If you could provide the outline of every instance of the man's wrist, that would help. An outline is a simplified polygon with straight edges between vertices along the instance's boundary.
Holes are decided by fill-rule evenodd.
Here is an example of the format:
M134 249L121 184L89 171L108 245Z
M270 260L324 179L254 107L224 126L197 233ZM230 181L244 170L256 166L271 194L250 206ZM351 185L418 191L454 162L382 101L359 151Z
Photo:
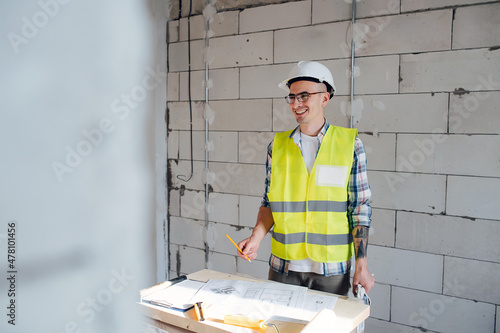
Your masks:
M362 270L367 268L367 258L365 257L361 258L356 259L355 264L355 266L356 270L360 269Z
M257 241L260 242L264 237L268 233L261 229L264 229L262 228L257 228L256 226L252 232L251 237L252 239Z

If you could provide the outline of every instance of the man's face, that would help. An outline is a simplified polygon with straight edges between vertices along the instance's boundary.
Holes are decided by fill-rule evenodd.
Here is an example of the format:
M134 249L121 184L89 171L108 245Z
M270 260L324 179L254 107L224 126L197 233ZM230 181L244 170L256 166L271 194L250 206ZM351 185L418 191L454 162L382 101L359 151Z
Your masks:
M324 120L324 113L323 109L329 100L329 94L325 92L327 91L325 84L308 81L296 81L290 85L290 94L297 95L305 92L309 93L324 92L324 93L310 95L307 101L299 102L297 98L289 106L295 116L296 120L299 124L308 124L317 122L322 124Z

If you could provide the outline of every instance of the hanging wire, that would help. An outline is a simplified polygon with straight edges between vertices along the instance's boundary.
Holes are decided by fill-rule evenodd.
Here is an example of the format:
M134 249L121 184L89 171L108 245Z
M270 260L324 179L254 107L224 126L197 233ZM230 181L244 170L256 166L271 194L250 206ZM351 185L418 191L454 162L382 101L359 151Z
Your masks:
M192 102L191 97L191 68L190 35L190 18L192 10L192 0L190 0L189 12L187 17L188 39L188 94L190 117L190 164L191 170L189 176L183 175L177 175L177 179L182 181L187 182L192 178L193 174L193 126ZM179 18L181 15L181 3L179 6Z

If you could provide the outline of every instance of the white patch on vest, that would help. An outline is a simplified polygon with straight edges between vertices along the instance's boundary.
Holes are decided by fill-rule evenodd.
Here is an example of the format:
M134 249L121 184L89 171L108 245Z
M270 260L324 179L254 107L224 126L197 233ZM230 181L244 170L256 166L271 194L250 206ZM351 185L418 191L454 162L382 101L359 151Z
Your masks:
M345 187L347 180L348 175L348 171L349 171L347 166L342 166L320 165L316 165L316 186L342 187Z

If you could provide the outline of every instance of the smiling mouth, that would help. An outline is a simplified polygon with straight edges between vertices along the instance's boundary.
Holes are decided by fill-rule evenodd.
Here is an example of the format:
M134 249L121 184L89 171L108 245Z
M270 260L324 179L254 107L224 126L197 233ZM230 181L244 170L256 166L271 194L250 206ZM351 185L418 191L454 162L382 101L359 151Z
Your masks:
M304 108L302 109L295 109L294 111L296 115L301 115L308 111L308 108Z

